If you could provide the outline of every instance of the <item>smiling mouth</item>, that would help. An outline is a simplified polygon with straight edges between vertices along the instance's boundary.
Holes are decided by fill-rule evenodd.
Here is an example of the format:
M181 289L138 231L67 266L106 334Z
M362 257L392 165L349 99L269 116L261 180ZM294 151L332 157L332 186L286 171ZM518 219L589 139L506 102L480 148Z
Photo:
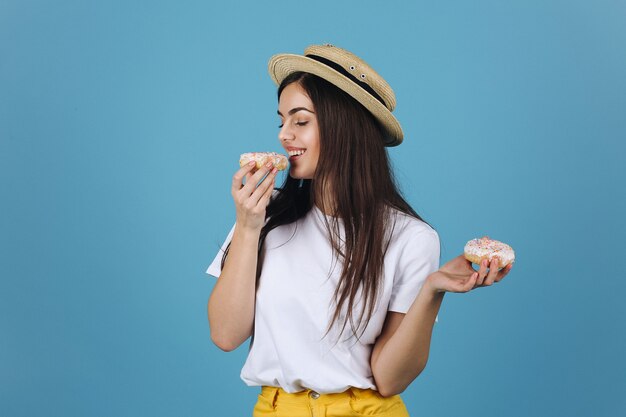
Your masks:
M306 152L306 149L297 149L293 150L289 150L288 153L290 159L296 158L300 156Z

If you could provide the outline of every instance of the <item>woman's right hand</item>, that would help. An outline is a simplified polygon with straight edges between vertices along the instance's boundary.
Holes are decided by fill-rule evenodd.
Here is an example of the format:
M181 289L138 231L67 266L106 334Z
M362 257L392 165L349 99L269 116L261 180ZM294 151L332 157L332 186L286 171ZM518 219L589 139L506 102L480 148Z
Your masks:
M274 188L276 174L278 170L274 168L271 161L258 170L254 171L256 163L252 161L238 170L233 177L231 192L236 206L236 224L241 227L260 231L265 222L265 212ZM263 181L259 183L264 176Z

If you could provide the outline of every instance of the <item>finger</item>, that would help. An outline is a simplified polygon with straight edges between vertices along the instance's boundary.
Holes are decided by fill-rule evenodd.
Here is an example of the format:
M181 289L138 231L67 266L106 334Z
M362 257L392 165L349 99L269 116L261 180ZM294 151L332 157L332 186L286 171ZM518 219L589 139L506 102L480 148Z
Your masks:
M260 201L269 189L273 189L274 181L276 174L277 170L275 167L265 178L259 185L249 198L254 201L258 207ZM266 206L261 206L264 208Z
M243 187L242 192L247 195L251 195L258 185L262 178L266 176L273 166L273 162L269 162L263 166L252 175Z
M246 183L249 181L253 174L255 174L258 170L257 165L258 164L254 163L252 170L251 170L247 173L245 177L246 181Z
M243 180L256 164L253 160L251 162L245 165L238 170L233 176L232 185L231 189L233 193L239 190L243 187Z
M479 276L479 272L474 272L469 279L464 287L464 292L467 292L477 287L477 281Z
M512 262L499 271L498 275L495 279L496 282L498 282L504 278L511 270L513 266Z
M259 206L263 208L266 208L269 203L271 197L275 187L275 184L276 174L278 170L274 168L270 175L272 175L271 184L261 198L258 203L258 207Z
M499 272L498 266L499 262L499 258L495 257L490 261L489 271L483 283L483 285L488 286L492 285L494 282Z
M483 283L487 274L487 269L488 261L489 260L485 259L481 261L480 266L478 273L477 284L479 286L483 285Z

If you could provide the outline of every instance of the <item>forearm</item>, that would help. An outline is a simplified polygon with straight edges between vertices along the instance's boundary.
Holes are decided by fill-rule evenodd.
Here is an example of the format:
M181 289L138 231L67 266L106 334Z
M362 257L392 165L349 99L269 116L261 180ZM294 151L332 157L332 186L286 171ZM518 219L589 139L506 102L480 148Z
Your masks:
M428 358L434 323L443 299L444 293L434 291L428 284L427 280L396 331L383 346L372 369L377 386L382 395L387 396L393 395L403 392L408 386L425 368Z
M208 306L208 315L212 339L217 346L226 351L233 350L240 345L252 334L255 310L256 274L258 253L259 231L246 229L236 225L226 261L209 299Z

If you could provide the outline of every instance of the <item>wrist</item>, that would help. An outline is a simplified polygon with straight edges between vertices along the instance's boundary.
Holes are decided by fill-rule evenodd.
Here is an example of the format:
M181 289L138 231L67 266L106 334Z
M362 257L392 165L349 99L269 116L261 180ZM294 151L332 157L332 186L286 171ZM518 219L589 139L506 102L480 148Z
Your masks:
M435 271L428 276L424 285L426 287L426 291L428 291L432 296L443 295L446 291L438 286L437 285L439 271Z
M236 222L234 233L237 236L241 239L245 241L258 241L262 227L251 227L247 225L239 224L241 223Z

